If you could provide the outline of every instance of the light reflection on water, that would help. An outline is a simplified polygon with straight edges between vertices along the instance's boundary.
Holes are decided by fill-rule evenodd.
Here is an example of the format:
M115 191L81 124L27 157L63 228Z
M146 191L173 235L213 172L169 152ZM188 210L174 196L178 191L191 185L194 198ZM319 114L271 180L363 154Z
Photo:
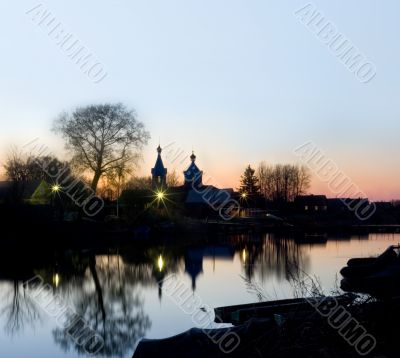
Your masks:
M132 247L107 251L58 253L52 258L38 258L35 263L19 263L14 259L0 265L0 357L77 357L84 353L48 315L26 293L21 283L35 275L42 276L64 300L103 338L105 343L101 356L114 357L131 357L137 343L142 337L159 338L170 336L193 327L192 317L183 313L163 291L160 280L173 273L201 298L204 312L212 321L212 313L204 308L252 302L259 300L259 292L249 289L249 281L261 286L263 296L273 299L293 296L293 290L289 280L295 270L318 276L326 293L334 289L337 283L337 273L350 257L366 257L380 253L389 245L400 242L400 234L372 234L368 236L342 236L334 237L314 236L298 239L270 234L258 235L235 235L212 240L212 244L191 246L177 245L151 246L139 249Z

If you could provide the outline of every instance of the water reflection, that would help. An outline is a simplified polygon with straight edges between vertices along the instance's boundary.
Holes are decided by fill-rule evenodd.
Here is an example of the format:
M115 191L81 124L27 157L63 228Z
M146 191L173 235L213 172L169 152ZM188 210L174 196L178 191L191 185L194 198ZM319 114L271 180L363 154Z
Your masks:
M138 284L146 280L146 270L140 266L125 265L119 255L98 256L94 254L68 253L65 257L57 259L53 267L44 267L32 270L43 277L46 282L52 284L54 294L59 293L63 300L97 333L101 335L105 343L101 353L105 356L123 356L128 352L132 352L135 345L139 339L143 337L151 326L150 317L143 311L143 299L140 294ZM0 311L5 323L4 329L10 334L14 335L23 330L25 326L29 325L33 328L38 324L41 318L50 319L25 291L22 284L23 280L14 280L12 284L2 285L1 292L5 292L5 298L1 300ZM75 350L80 354L85 352L82 347L75 344L64 329L54 328L52 332L55 343L65 351Z
M212 259L215 267L215 260L224 260L233 261L234 256L235 252L235 244L233 243L230 245L227 244L223 245L216 245L200 247L192 248L187 249L184 256L185 264L185 272L190 276L192 283L192 290L195 291L196 289L196 281L203 271L203 260L208 259Z
M301 270L305 272L308 268L308 257L304 250L291 238L268 234L261 244L257 243L250 244L244 249L246 259L244 263L246 277L250 282L256 274L263 283L271 276L274 276L280 280L287 279L295 271Z
M89 267L79 288L75 287L74 289L79 289L79 294L74 294L73 301L75 310L87 323L93 329L102 336L105 344L100 354L107 356L123 356L128 350L132 350L136 342L145 335L151 324L149 317L143 312L143 300L140 296L135 284L136 282L135 271L131 271L128 266L124 265L119 256L101 256L97 257L91 256L88 263ZM74 344L63 329L54 329L53 334L55 342L66 351L72 348L83 354L82 347Z
M40 309L26 292L22 284L15 279L12 283L6 284L4 291L6 292L1 299L0 313L4 317L5 321L4 329L6 333L12 336L23 330L25 326L33 327L36 322L40 321L41 317Z
M146 305L145 301L154 298L163 304L162 279L171 274L177 274L190 280L192 291L198 290L199 278L203 277L206 281L211 279L219 265L224 267L223 275L233 280L242 274L248 282L287 282L298 271L309 272L311 268L311 261L317 259L319 250L330 250L329 246L332 239L325 236L292 237L274 234L254 235L243 234L209 238L206 244L187 245L184 241L180 244L131 246L107 250L101 249L94 249L90 251L72 251L30 255L22 259L5 255L0 260L0 322L7 334L12 336L26 332L28 327L33 328L42 322L52 320L30 298L21 283L36 275L40 275L48 283L52 285L54 294L58 293L95 331L103 337L105 345L101 355L117 357L131 356L136 343L152 329L152 320L156 318L153 311L154 306ZM64 330L56 327L51 329L51 336L56 346L69 353L75 352L75 357L85 353L68 336ZM337 246L351 241L364 242L366 237L342 236L333 238ZM212 287L211 293L221 291L224 287ZM378 242L372 235L367 244ZM245 290L238 286L237 290ZM237 292L238 297L243 293Z

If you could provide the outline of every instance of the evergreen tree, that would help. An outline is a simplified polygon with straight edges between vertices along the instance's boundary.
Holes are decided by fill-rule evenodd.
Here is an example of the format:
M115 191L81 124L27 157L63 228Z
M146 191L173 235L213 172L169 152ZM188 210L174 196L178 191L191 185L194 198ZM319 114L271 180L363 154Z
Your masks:
M256 199L260 197L260 190L259 181L256 175L255 174L255 170L251 168L250 164L245 170L243 175L241 177L241 184L239 190L240 195L243 197L250 199Z

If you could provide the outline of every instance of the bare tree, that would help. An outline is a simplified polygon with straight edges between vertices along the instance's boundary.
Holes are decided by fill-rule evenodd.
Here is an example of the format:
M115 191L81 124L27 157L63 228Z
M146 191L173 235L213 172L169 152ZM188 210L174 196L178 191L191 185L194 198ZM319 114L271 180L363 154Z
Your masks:
M6 174L7 179L16 182L24 182L32 180L39 180L44 178L45 174L40 168L37 163L38 159L30 155L26 154L21 151L16 147L12 147L9 153L4 166Z
M296 196L303 194L307 191L310 185L310 181L311 177L309 171L305 166L293 165L288 164L284 165L280 164L267 166L265 162L261 162L257 170L257 175L259 180L261 192L266 199L274 201L281 201L286 202L294 200Z
M302 165L302 166L297 167L297 171L294 173L296 174L295 179L295 193L294 191L295 196L301 195L306 193L310 186L311 178L310 172L308 168L306 166Z
M16 147L12 147L8 155L6 162L4 166L7 179L14 182L24 182L38 180L46 180L51 181L48 174L45 169L52 167L62 168L63 174L71 174L71 170L67 162L62 162L55 157L50 155L44 156L37 156L30 154L24 153Z
M178 175L175 169L171 172L168 172L167 175L167 186L170 187L175 187L183 184Z
M259 179L260 191L263 196L268 200L272 200L272 194L274 191L274 181L272 180L273 172L273 167L267 165L264 161L259 164L259 165L257 169L257 176Z
M55 121L54 129L56 133L60 133L67 143L67 147L73 154L73 162L79 167L85 170L92 172L93 176L91 183L91 189L96 190L100 179L104 174L118 169L123 165L134 162L138 157L139 151L149 138L149 133L144 129L144 125L136 119L136 115L134 111L128 109L122 104L119 103L115 104L90 105L86 107L78 108L71 113L62 113L59 118Z
M126 185L128 179L133 170L133 168L125 162L121 162L119 166L107 172L104 177L103 180L104 185L101 191L101 197L107 197L112 200L118 199Z
M60 175L57 175L57 180L61 181L70 176L71 174L71 170L68 163L63 163L53 156L49 155L39 156L23 152L16 147L12 147L8 154L4 167L7 180L13 182L11 191L8 199L18 202L22 200L28 184L27 183L31 181L39 181L44 180L49 184L53 184L54 178L49 174L56 168L60 168Z

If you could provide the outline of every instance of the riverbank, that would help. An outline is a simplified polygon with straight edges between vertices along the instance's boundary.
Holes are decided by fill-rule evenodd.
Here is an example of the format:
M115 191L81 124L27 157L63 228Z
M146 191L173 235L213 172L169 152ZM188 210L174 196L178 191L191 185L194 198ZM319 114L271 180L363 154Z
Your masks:
M192 329L174 337L160 340L145 340L140 343L133 358L149 358L161 350L165 354L178 358L223 357L228 351L230 357L262 357L285 358L300 357L333 358L368 356L373 357L398 357L400 353L396 329L400 314L400 302L399 298L386 301L381 301L362 298L354 296L325 297L321 296L314 298L279 301L273 302L276 306L265 311L262 318L255 312L260 313L262 308L254 309L245 323L232 327L220 329ZM262 307L263 303L257 303L258 307ZM265 305L271 304L265 301Z

